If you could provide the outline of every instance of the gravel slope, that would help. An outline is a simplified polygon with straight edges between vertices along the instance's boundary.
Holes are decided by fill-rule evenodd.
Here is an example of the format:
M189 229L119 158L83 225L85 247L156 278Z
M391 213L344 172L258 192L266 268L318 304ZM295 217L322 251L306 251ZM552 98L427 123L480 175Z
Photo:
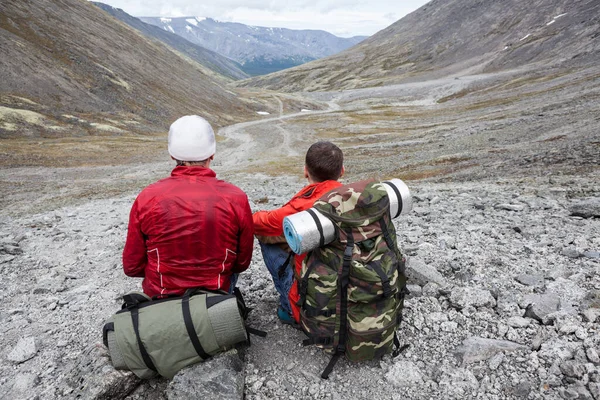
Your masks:
M402 250L410 257L411 295L407 302L404 323L399 332L402 342L411 346L399 356L357 365L340 360L328 382L318 378L329 358L316 348L300 346L303 334L279 323L275 315L277 296L256 246L252 265L239 284L253 310L249 324L269 332L267 339L256 338L246 353L245 394L247 399L287 398L296 399L424 399L428 398L537 399L571 398L600 399L600 336L598 331L600 311L600 178L591 156L582 164L571 152L564 162L553 167L532 156L531 165L543 173L528 174L509 157L496 156L488 166L497 173L470 180L468 174L453 182L435 182L433 178L408 183L415 200L414 212L395 221ZM64 168L17 168L0 170L2 181L18 182L17 191L6 195L6 206L0 214L0 322L0 397L13 399L98 398L165 399L167 380L154 380L140 384L129 375L116 373L98 357L101 327L105 319L120 307L120 295L140 288L140 281L123 276L120 259L129 209L136 194L144 185L168 174L173 164L165 161L131 166ZM276 178L257 173L256 168L270 159L252 158L269 153L264 149L304 152L305 144L315 140L311 126L300 129L295 117L228 129L227 139L218 145L222 155L238 154L234 161L215 158L215 169L220 176L247 191L253 210L279 207L305 183L300 179L301 159L293 172L284 171ZM565 143L586 143L591 155L597 148L593 138L597 125L592 124ZM588 101L584 98L567 106L592 122ZM373 173L355 164L344 179L348 183ZM533 124L527 115L514 115L513 122L524 131ZM539 142L522 142L530 154L542 155ZM239 137L251 134L262 146L247 147ZM101 199L103 186L117 193ZM96 191L80 192L91 180ZM104 397L99 394L107 388L118 388ZM281 140L280 128L287 129L287 140ZM568 110L552 116L557 123ZM351 107L362 107L353 96ZM341 111L332 109L333 121Z

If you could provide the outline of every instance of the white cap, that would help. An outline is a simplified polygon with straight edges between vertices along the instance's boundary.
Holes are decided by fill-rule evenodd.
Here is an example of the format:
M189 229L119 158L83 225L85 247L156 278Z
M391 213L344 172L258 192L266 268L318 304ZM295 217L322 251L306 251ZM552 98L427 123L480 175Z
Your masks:
M214 131L209 123L202 117L195 115L181 117L170 126L168 138L168 150L170 155L175 159L181 161L203 161L215 154L216 146Z

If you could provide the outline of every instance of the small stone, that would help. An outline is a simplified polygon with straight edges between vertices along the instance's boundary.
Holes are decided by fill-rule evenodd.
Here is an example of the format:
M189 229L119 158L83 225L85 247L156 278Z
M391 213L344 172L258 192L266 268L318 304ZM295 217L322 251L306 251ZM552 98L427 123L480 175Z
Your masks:
M529 394L531 390L531 383L527 381L522 381L515 386L512 391L515 397L524 398L528 397Z
M488 365L491 370L496 370L500 365L504 359L504 355L503 353L499 353L495 355L489 360Z
M600 357L595 349L596 348L591 347L586 350L586 355L589 361L597 365L598 364L600 364Z
M496 208L494 209L501 210L514 211L516 212L524 210L525 207L523 205L507 204L498 204L494 206Z
M479 307L493 307L496 305L496 301L490 291L471 287L459 287L450 293L450 302L455 308L460 309L470 306Z
M561 326L559 331L564 334L570 334L575 333L578 328L577 325L566 323Z
M568 360L561 363L559 367L562 373L567 376L576 378L581 379L586 372L586 367L582 364L578 363L573 360Z
M8 355L7 359L18 364L26 361L34 357L38 350L35 341L34 337L29 337L20 339L14 349Z
M578 250L571 248L564 248L561 252L561 254L569 258L575 259L581 257L582 255Z
M412 362L400 360L394 363L385 375L386 380L391 383L395 387L400 388L410 386L419 386L423 381L423 375L418 366Z
M593 323L597 321L600 316L600 308L590 308L582 312L583 317L585 322L591 322Z
M263 386L263 381L261 380L257 380L252 386L252 390L255 392L259 391L262 386Z
M463 366L475 362L486 360L503 351L513 351L523 349L526 347L512 341L490 339L478 337L471 337L464 340L462 344L456 349L455 354Z
M516 281L526 286L537 287L543 287L544 285L544 277L541 275L532 275L525 274L515 277Z
M579 397L579 393L574 389L570 388L566 389L565 388L561 388L559 391L560 396L564 399L576 399Z
M531 322L531 320L526 318L520 317L510 317L507 322L509 326L510 326L514 328L523 328L529 326Z
M409 293L406 298L412 298L421 297L423 293L421 286L412 284L410 284L406 286L406 287L409 292Z
M583 340L585 340L588 336L588 334L585 328L581 327L577 327L575 331L575 335L578 339Z
M591 198L583 199L579 201L572 204L569 208L571 215L586 218L600 217L600 197L593 197Z
M545 339L545 336L541 334L537 334L532 341L531 349L534 351L538 351L540 348Z
M406 273L408 280L412 283L417 284L422 286L430 282L436 283L441 286L445 286L446 282L445 278L433 267L416 258L408 258L406 265Z
M274 390L278 387L277 383L271 380L270 380L265 383L266 387L272 390Z
M244 385L244 365L236 349L218 355L204 362L187 367L178 372L169 383L166 393L169 400L188 400L203 398L234 399L238 400L243 398Z
M16 374L14 382L12 389L14 391L24 393L31 391L39 382L39 377L34 374L27 373L23 374Z
M588 389L594 400L600 400L600 383L595 382L591 382L589 383L588 384Z
M523 303L527 305L524 316L526 317L535 319L542 322L544 317L558 310L560 306L560 298L553 294L545 294L541 295L530 295L526 296Z

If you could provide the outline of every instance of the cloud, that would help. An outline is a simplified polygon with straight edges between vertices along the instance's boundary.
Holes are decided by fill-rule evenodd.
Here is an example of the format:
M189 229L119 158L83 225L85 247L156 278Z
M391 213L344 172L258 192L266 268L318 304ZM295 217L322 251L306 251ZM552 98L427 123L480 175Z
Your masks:
M199 2L195 0L102 0L114 7L121 8L126 12L135 16L159 16L163 17L194 16L210 17L222 21L238 22L250 25L288 28L293 29L315 29L324 30L340 36L370 35L388 26L408 13L425 4L429 0L407 0L403 1L381 0L296 0L292 1L276 0L223 0L207 2Z

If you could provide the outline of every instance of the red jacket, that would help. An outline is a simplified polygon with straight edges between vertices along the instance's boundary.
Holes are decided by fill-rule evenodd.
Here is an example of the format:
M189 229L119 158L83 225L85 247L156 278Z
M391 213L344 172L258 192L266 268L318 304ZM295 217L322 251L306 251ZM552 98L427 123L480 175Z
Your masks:
M199 166L177 166L168 178L163 179L147 187L138 195L131 209L127 238L123 254L123 267L126 275L134 277L144 277L142 285L144 292L150 296L162 294L183 294L186 288L201 287L210 290L220 289L229 290L231 274L245 271L250 264L253 247L253 236L252 215L246 194L234 185L217 179L214 170Z
M311 184L305 187L292 197L290 201L280 208L270 211L259 211L253 214L254 229L257 236L283 236L283 220L285 217L310 208L316 200L329 191L342 185L339 181L328 180L318 183ZM299 323L300 317L299 307L295 304L299 301L299 294L296 280L294 281L290 290L289 297L294 319ZM294 255L295 263L296 277L300 274L303 259L305 258L306 254Z

